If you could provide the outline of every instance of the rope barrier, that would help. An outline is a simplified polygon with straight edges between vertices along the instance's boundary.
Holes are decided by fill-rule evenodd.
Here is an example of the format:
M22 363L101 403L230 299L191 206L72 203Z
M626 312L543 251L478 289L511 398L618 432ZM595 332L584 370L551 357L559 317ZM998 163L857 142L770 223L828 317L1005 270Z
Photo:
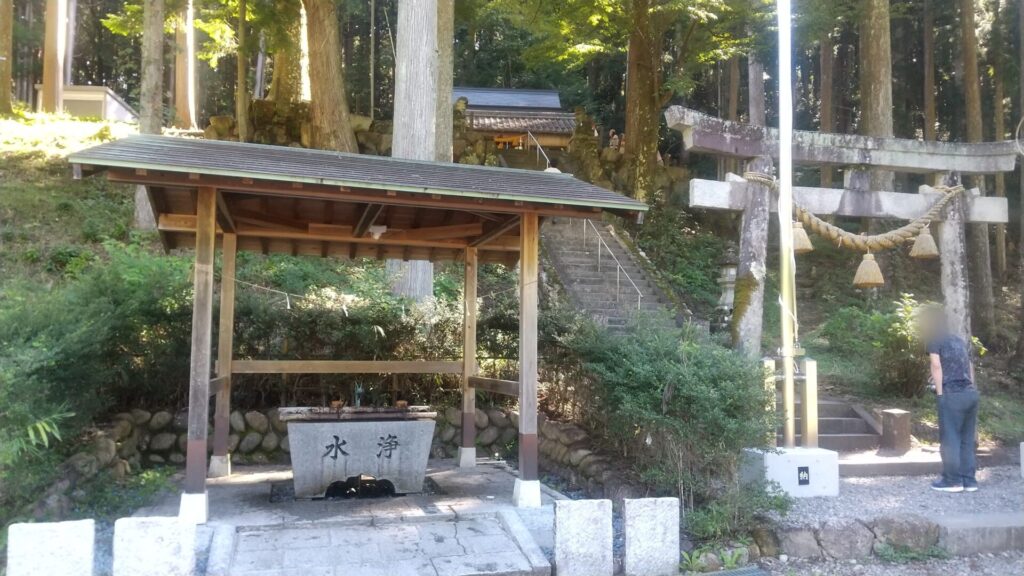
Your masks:
M926 213L897 229L880 234L868 236L852 233L827 222L794 202L794 216L816 234L835 243L839 247L864 252L875 252L894 248L914 238L934 220L938 218L945 207L954 197L964 191L963 185L951 186L935 186L934 188L944 195L932 205ZM744 179L764 185L778 192L778 181L766 174L755 172L745 172Z

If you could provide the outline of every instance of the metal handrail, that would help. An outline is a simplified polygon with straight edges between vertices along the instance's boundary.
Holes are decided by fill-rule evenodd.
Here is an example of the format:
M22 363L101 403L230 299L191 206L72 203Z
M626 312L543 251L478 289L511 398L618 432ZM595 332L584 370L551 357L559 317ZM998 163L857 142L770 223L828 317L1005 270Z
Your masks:
M621 285L621 277L624 275L637 293L637 309L641 309L641 299L644 297L642 292L623 267L608 244L604 241L599 230L590 219L584 219L583 228L583 246L586 247L587 231L588 224L593 229L598 241L597 249L598 263L598 272L601 272L602 263L601 248L603 247L607 250L617 266L616 273L616 301L620 299Z
M550 168L550 159L536 138L531 131L527 131L527 135L533 142L538 152L537 157L538 163L541 155L545 158L546 164L546 168Z

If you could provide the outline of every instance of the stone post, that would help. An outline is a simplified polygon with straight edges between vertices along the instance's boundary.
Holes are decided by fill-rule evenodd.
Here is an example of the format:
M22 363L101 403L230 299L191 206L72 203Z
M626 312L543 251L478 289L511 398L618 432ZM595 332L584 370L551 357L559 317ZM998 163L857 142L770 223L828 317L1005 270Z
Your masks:
M766 258L771 190L762 184L750 183L748 202L743 212L739 256L739 264L736 276L732 325L732 341L735 348L753 359L760 357L763 320L764 281L766 274ZM747 166L747 170L767 174L772 173L772 162L769 156L753 159Z
M903 455L911 449L911 425L910 412L899 409L890 409L882 411L882 428L881 449L888 455Z

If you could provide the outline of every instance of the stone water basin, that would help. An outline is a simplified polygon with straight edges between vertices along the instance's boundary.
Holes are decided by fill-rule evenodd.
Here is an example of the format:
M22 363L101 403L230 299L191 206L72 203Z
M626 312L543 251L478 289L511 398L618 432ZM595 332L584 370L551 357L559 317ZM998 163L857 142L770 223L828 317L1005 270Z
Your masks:
M427 407L413 406L406 408L347 408L303 407L279 409L280 420L287 423L295 494L296 498L316 498L324 496L332 484L363 476L390 482L396 494L418 493L422 491L435 423L436 414Z

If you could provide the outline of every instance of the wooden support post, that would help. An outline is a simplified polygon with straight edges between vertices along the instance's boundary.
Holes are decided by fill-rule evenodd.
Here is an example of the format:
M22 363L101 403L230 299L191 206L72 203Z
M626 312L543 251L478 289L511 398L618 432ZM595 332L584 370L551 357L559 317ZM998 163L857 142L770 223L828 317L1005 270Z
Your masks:
M967 203L964 195L960 194L946 206L944 221L939 223L939 248L941 260L941 284L947 318L947 327L966 342L971 342L971 313L967 263L967 244L965 226L967 220L966 207ZM954 174L944 176L943 185L953 186L959 183L959 177Z
M470 468L475 466L476 459L475 446L476 437L475 398L475 388L471 387L469 379L477 374L476 351L478 259L477 247L465 248L464 316L464 342L462 392L462 436L459 450L458 461L460 468Z
M818 404L817 381L817 364L815 360L805 357L802 362L802 369L804 377L801 393L801 409L800 413L801 425L801 446L805 448L818 448Z
M216 407L214 421L214 446L208 474L209 477L222 477L231 475L230 455L228 449L230 427L229 420L231 405L231 384L235 295L235 266L237 246L237 236L232 233L224 233L222 243L222 257L220 311L218 330L218 345L217 376L223 379L223 384L216 396Z
M211 353L211 334L213 291L213 269L216 232L216 189L209 187L199 187L197 199L197 229L195 251L194 290L190 377L187 440L186 469L181 515L199 523L206 523L207 428L208 424Z
M49 113L56 113L62 111L64 63L66 48L67 10L67 0L47 0L45 18L45 37L43 55L43 78L41 100L41 111Z
M763 325L763 310L764 284L766 273L766 259L771 193L769 187L756 183L749 183L747 202L742 214L741 235L732 324L732 340L734 348L754 359L760 356ZM747 167L748 171L771 174L772 168L772 159L766 156L751 161Z
M535 212L522 215L520 227L521 248L520 253L520 371L519 394L520 399L519 438L519 476L516 480L513 499L516 506L532 507L541 505L538 464L537 405L538 373L538 342L537 338L538 316L539 217Z

